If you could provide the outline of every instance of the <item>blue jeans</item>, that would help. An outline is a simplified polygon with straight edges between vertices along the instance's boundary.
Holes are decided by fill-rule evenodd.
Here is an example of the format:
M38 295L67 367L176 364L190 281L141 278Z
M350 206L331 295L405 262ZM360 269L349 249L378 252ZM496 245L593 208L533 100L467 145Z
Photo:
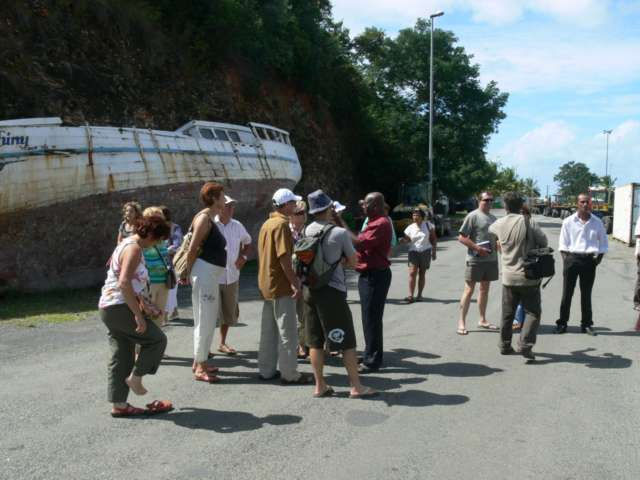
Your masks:
M525 313L521 303L519 303L517 307L516 312L514 318L514 322L512 323L521 325L524 323Z

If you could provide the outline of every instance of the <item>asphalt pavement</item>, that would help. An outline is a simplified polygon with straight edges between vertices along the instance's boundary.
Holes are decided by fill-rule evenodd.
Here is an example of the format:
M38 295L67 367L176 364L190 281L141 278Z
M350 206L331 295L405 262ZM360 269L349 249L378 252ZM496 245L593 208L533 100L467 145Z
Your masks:
M288 386L258 380L256 363L261 305L254 277L242 276L241 324L230 331L229 342L241 352L234 357L215 355L222 382L212 385L193 381L191 373L192 332L190 308L181 308L181 320L167 328L168 355L157 375L144 378L149 395L129 398L138 407L156 398L172 400L177 410L150 418L111 419L106 398L106 366L109 353L105 329L96 317L81 322L25 328L0 325L0 479L269 479L292 478L374 479L636 479L640 474L640 397L638 355L640 336L633 331L632 293L636 270L632 249L614 241L597 272L593 296L596 338L579 333L579 289L575 296L568 334L552 335L562 293L561 260L557 257L558 274L543 292L543 311L534 364L526 364L521 356L499 356L497 333L476 328L478 318L475 300L470 309L467 336L455 335L459 298L462 291L465 249L453 238L440 240L437 258L427 276L426 301L405 306L401 301L407 294L406 254L401 252L393 259L393 279L384 316L385 368L362 379L382 393L372 400L349 400L346 376L339 359L331 358L325 373L339 395L332 398L313 399L311 386ZM360 346L363 342L356 279L351 275L349 296ZM497 281L491 287L488 311L490 322L499 323L501 287ZM536 216L553 246L557 245L560 220ZM311 371L310 364L301 362L301 371Z

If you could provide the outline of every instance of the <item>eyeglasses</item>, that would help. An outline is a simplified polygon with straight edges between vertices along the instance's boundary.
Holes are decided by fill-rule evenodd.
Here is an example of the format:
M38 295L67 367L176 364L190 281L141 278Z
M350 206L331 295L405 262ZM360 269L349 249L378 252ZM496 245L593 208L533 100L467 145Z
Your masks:
M486 202L492 202L495 200L492 198L484 198L482 199L481 200L481 201Z

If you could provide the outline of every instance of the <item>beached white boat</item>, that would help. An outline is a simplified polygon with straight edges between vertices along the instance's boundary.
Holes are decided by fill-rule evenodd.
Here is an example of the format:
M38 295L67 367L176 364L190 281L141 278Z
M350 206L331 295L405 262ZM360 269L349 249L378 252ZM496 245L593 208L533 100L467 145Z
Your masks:
M235 215L255 233L266 217L273 191L281 187L293 188L301 178L301 167L288 132L268 125L252 123L247 126L193 120L175 131L89 126L64 126L60 118L37 118L0 121L0 261L0 288L36 289L87 285L101 281L104 275L104 263L114 246L121 206L125 201L138 200L143 206L166 205L173 211L175 221L187 227L192 215L199 207L197 194L203 182L212 180L224 183L226 192L239 200Z

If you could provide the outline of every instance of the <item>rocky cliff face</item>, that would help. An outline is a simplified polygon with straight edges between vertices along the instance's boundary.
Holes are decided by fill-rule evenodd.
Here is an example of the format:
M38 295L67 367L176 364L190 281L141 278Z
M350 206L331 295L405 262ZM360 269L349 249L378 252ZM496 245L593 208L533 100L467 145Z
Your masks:
M126 2L18 0L9 0L0 11L0 119L49 116L61 116L65 122L76 124L131 126L172 130L191 119L197 119L244 124L250 121L272 124L289 131L303 167L303 178L297 189L302 194L321 187L343 201L353 201L360 191L354 178L354 165L347 153L345 133L337 131L334 120L322 100L306 93L292 83L283 81L266 71L258 77L246 60L233 58L210 68L198 68L183 61L184 54L153 31L153 23L135 20L135 16L119 11L114 5L126 6Z

